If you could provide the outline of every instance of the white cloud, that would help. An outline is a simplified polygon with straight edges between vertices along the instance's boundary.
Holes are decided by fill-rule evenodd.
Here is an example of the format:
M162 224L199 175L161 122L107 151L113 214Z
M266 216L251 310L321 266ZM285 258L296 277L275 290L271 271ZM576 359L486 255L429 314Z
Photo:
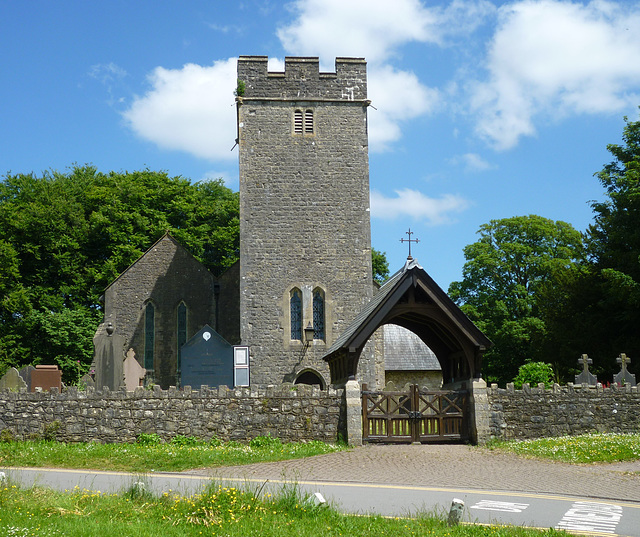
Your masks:
M399 140L402 135L401 123L433 111L439 101L439 92L423 84L414 73L393 68L388 62L402 46L412 42L441 44L446 28L468 28L477 24L489 3L483 0L471 3L456 0L445 9L425 7L419 0L349 0L298 0L292 4L297 17L291 24L278 30L278 37L289 54L319 56L324 69L333 69L333 59L338 56L365 57L368 63L369 95L375 108L369 115L370 148L373 152L388 149L390 143Z
M593 113L619 113L630 109L638 103L640 78L640 4L626 4L595 0L586 4L552 0L526 0L500 7L497 30L490 45L487 61L489 80L472 85L471 109L480 115L476 131L499 149L507 149L516 145L521 137L535 134L537 120L557 118L570 114Z
M462 164L467 172L480 172L494 169L495 167L479 155L476 153L468 153L454 157L451 161L453 165Z
M325 61L332 62L335 56L361 56L374 63L385 61L399 45L414 41L427 42L439 42L436 16L434 12L426 8L417 0L348 0L298 0L291 5L298 18L290 25L279 29L278 36L286 50L295 54L319 56Z
M135 98L130 107L123 114L131 129L139 136L164 148L184 151L201 158L212 160L234 160L238 156L230 151L236 139L236 116L233 93L236 83L237 58L215 62L212 66L204 67L189 63L181 69L166 69L158 66L149 77L151 88L144 96Z
M415 74L407 71L398 71L387 65L383 65L369 70L369 89L368 94L376 110L369 110L369 143L372 151L378 151L386 149L390 143L400 139L402 135L401 122L434 111L440 99L438 91L423 85Z
M393 220L399 217L409 216L415 220L424 222L431 225L438 225L452 222L451 214L460 213L469 207L469 202L460 196L447 194L439 198L431 198L418 191L407 188L395 191L396 197L390 198L374 190L370 193L371 213L372 217L388 220Z

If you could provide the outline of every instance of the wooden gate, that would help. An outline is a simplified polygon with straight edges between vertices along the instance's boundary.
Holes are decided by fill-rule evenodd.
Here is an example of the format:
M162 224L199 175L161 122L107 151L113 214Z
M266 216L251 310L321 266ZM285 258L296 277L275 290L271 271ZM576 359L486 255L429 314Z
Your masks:
M363 442L395 443L459 442L468 439L465 416L469 392L463 391L432 391L420 390L417 385L411 385L409 391L389 391L379 392L369 391L364 383L362 391L363 419Z

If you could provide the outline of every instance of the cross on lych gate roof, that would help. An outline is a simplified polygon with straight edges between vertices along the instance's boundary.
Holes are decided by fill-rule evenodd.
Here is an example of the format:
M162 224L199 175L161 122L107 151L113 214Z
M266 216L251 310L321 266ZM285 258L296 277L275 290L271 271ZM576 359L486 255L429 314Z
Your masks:
M413 242L417 244L418 242L419 244L419 239L411 239L411 235L414 233L410 229L404 233L408 234L409 238L407 239L401 238L400 241L401 243L407 242L409 245L409 250L408 259L412 259L411 252L411 243Z

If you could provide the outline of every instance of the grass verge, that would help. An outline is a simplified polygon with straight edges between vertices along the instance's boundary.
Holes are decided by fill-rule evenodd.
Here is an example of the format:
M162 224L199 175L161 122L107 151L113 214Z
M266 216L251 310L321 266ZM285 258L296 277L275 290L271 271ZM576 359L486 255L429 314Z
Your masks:
M190 437L177 437L168 443L162 443L153 435L142 436L136 444L110 444L84 443L70 444L53 441L22 441L0 442L0 466L29 467L49 467L137 472L162 471L181 471L194 468L239 465L251 463L285 460L312 456L348 449L343 445L334 445L316 441L301 443L282 443L279 439L270 437L258 437L245 444L234 442L223 443L216 441L209 443L202 442Z
M350 536L369 535L392 536L471 537L531 537L559 533L552 530L546 531L531 530L515 527L468 525L449 527L442 520L432 516L420 516L409 519L343 515L330 507L313 505L304 499L295 487L285 489L274 497L259 491L245 492L232 488L213 486L202 493L188 497L175 496L167 492L158 498L138 489L131 489L121 494L103 494L86 490L60 493L40 488L23 490L6 483L0 490L0 535L15 536L60 536L141 537L162 535L166 537L216 535L231 537L244 537L253 535L281 537Z
M495 441L489 444L489 448L515 453L524 456L549 459L573 463L615 462L636 460L640 460L640 434L624 434L609 433L605 434L593 434L548 438L520 441Z

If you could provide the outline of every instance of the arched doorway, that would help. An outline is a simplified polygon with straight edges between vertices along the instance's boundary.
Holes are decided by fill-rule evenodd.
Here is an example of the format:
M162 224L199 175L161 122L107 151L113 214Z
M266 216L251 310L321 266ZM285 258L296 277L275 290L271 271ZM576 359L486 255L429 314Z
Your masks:
M300 372L294 381L294 384L305 384L314 386L318 386L321 390L325 389L326 385L324 380L319 374L312 370L305 370Z

